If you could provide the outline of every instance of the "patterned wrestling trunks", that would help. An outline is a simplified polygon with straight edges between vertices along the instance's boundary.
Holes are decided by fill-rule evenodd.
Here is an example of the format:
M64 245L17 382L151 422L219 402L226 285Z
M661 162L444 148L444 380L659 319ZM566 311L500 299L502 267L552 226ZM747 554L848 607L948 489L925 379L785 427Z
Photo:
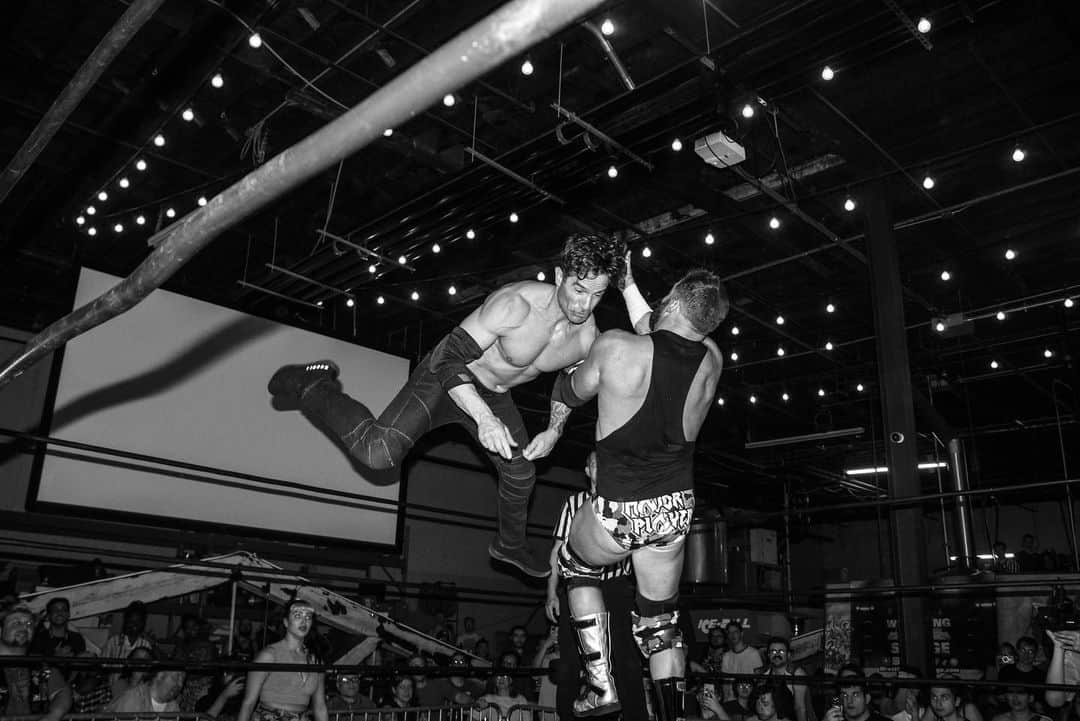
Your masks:
M598 496L592 498L593 510L601 525L622 548L632 550L646 546L663 549L679 542L689 531L695 503L693 490L686 490L646 499L630 501L614 501Z
M311 713L307 710L300 712L286 710L272 707L259 703L254 711L252 715L252 721L311 721L312 717Z

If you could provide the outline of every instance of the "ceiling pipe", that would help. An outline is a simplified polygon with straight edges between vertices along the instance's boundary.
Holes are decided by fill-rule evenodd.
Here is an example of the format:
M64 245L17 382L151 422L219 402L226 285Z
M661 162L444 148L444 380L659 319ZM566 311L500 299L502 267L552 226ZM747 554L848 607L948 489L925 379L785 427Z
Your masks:
M628 73L614 49L599 27L590 21L584 21L581 26L590 31L596 38L618 74L623 83L628 90L634 90L636 86L633 80Z
M64 316L30 339L23 350L7 360L0 370L0 389L67 341L119 315L141 302L221 233L382 136L384 128L398 126L439 100L444 94L469 83L556 32L599 5L603 0L513 0L460 34L332 122L280 153L213 198L209 203L166 228L150 255L126 278L94 300Z
M135 0L98 44L48 110L0 176L0 203L2 203L106 70L138 31L163 4L164 0Z

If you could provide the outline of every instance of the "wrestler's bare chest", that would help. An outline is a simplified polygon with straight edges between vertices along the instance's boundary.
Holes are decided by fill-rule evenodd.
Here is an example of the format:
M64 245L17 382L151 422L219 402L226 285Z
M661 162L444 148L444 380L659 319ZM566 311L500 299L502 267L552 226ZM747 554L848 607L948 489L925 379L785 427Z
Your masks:
M487 386L495 390L502 390L529 381L542 373L557 371L581 360L587 351L587 345L583 339L586 333L589 338L596 334L592 322L576 326L561 318L553 321L538 314L531 314L525 323L499 339L485 351L484 355L469 366Z

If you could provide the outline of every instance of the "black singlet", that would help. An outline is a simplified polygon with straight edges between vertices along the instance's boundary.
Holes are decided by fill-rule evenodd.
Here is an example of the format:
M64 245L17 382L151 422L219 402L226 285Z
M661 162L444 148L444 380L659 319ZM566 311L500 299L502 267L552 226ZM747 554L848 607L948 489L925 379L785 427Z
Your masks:
M665 330L652 332L653 354L649 389L641 408L624 425L597 442L597 494L606 499L623 501L650 498L693 488L693 458L695 443L686 439L683 430L683 414L689 390L707 350L703 342L689 340Z

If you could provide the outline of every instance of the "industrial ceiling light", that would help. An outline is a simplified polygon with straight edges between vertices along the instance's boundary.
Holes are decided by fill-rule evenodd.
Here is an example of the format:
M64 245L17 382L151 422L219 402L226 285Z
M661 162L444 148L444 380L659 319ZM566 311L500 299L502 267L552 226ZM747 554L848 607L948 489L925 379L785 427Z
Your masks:
M76 224L81 226L85 224L86 220L84 216L80 215L81 216L77 216L75 220Z
M383 136L386 137L390 137L392 136L394 132L393 128L388 128L383 131Z
M147 170L147 164L145 160L139 158L135 164L136 169L141 172Z
M844 202L844 206L845 211L850 212L854 211L856 208L856 203L853 198L847 197Z
M153 142L156 147L163 147L166 141L162 134L158 134L154 136Z
M223 87L224 83L223 76L219 73L215 73L211 79L211 84L213 88L219 89Z
M125 177L121 177L118 182L118 186L122 189L127 189L130 185L129 179Z
M619 172L617 167L614 165L610 165L607 171L608 178L614 179L618 176Z
M1064 301L1064 307L1067 308L1072 308L1074 305L1074 300L1071 298L1066 298Z
M135 223L140 226L145 225L146 221L146 219L144 215L138 215L135 219Z
M411 294L411 298L414 302L419 300L420 296L418 292L414 290Z
M249 46L254 49L257 49L261 47L263 43L260 33L256 32L249 36L248 41Z
M715 241L714 235L710 232L704 236L704 241L706 245L713 245Z
M601 24L601 30L602 34L606 36L610 36L614 34L615 30L615 26L613 22L610 18L605 18Z
M951 273L947 270L943 270L940 275L941 280L948 282L951 278Z
M776 216L772 216L769 221L769 227L774 230L779 229L781 224L780 220Z
M777 348L776 355L779 357L783 357L786 353L785 349L781 346Z
M785 319L782 315L778 315L775 320L776 324L779 325L784 325L785 321Z
M516 223L519 221L519 217L517 213L512 211L509 215L509 221L512 223Z
M96 214L96 210L95 206L91 205L87 207L85 211L87 215L92 215Z
M749 397L749 402L752 404L756 404L757 400L756 395L752 394Z
M1006 313L1003 311L998 311L995 316L998 321L1004 321L1006 318Z
M441 248L440 244L436 242L437 243L433 243L432 248L432 252L436 254L440 253L441 252Z
M787 392L783 392L781 397L784 402L789 402L790 398L789 394Z
M999 364L997 360L992 360L989 365L991 369L995 369L995 370L999 368Z
M671 149L676 152L682 151L683 144L679 138L675 138L671 144Z
M939 320L935 323L934 327L937 332L943 332L946 330L946 326L944 322Z
M733 336L737 336L740 334L740 330L738 326L732 326L731 331L730 331Z
M407 259L405 255L400 255L398 259L399 266L400 265L404 265L407 263Z
M824 397L826 394L824 388L819 388L817 393L819 397Z
M194 111L190 108L186 108L182 111L181 118L186 122L192 122L194 119Z
M924 189L929 190L934 188L936 184L934 178L928 174L924 176L922 181L922 185Z
M741 110L741 113L744 118L748 119L752 118L755 114L755 110L752 104L748 103L745 103Z
M1025 151L1018 145L1014 149L1011 157L1014 162L1019 163L1024 161L1026 157Z
M376 298L376 302L378 305L382 305L386 302L385 301L384 297L380 295Z
M733 350L730 354L730 360L733 362L737 362L739 358L738 352L734 351Z
M368 269L369 273L371 274L375 274L377 270L377 266L374 264L369 264Z
M472 229L468 229L465 234L465 236L468 240L472 240L475 239L476 235L475 231Z
M456 98L453 93L449 93L443 96L443 102L444 106L448 107L453 107L456 102Z
M822 68L821 73L822 79L826 81L830 81L834 78L835 74L833 70L830 66L827 65Z
M534 71L534 67L530 59L526 58L520 67L521 73L526 76L531 76Z
M201 207L203 207L207 205L207 198L204 196L200 196L197 200L197 205Z
M916 26L918 31L922 34L927 34L931 31L932 27L932 23L928 18L924 16L919 18Z
M856 384L856 391L861 393L865 390L865 386L861 383Z
M355 300L351 297L350 297L346 299L345 304L348 308L353 308L355 305Z
M315 304L318 308L322 308L324 305L324 301L322 300L317 300Z
M546 280L546 275L544 271L539 271L536 276L538 281L543 282Z
M1048 359L1052 358L1054 354L1052 350L1048 348L1045 348L1043 354L1044 358Z
M454 285L450 285L448 289L448 294L452 296L456 295L457 291L456 287Z
M641 254L643 258L649 258L653 255L651 250L648 246L642 247Z
M723 397L718 397L717 400L717 405L721 406L725 406L725 401Z
M831 351L834 349L834 345L831 341L827 341L824 347L826 351Z
M1013 249L1010 248L1005 251L1005 258L1010 261L1015 259L1017 255Z
M108 199L108 195L106 191L103 190L98 193L97 197L99 201L104 202Z
M825 307L826 312L830 314L834 313L836 309L834 304L830 302Z
M165 213L167 217L171 219L176 217L176 212L173 208L169 207L166 211Z
M97 233L96 228L91 226L92 227L88 228L87 232L89 236L96 236Z
M118 233L122 233L124 229L124 226L120 223L116 223L113 228L114 232Z

